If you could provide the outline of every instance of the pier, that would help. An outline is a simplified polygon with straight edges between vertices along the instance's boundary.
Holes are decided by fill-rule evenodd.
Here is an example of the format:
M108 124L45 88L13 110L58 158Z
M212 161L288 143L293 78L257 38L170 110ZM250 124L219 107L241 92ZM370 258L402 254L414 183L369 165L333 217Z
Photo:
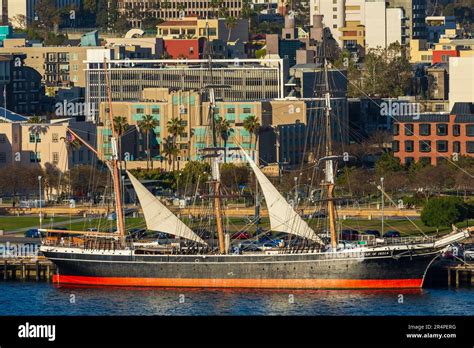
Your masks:
M471 264L465 263L467 264L462 264L454 266L447 267L447 282L449 287L454 286L457 288L461 286L474 286L474 263L469 263Z
M50 261L43 257L39 257L36 259L24 259L14 258L4 259L0 261L0 276L3 281L12 280L20 280L24 281L28 280L41 281L51 281L55 270L55 265Z

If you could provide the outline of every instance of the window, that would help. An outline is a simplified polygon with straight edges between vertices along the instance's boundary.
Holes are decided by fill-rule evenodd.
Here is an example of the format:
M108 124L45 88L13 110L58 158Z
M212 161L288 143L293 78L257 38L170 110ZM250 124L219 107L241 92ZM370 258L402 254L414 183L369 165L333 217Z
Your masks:
M6 135L4 134L0 134L0 143L5 143L6 141Z
M459 141L455 141L454 143L453 141L453 152L459 154L461 151L461 143Z
M228 108L227 111L227 113L232 114L236 113L235 112L235 108Z
M414 158L412 157L406 157L405 159L405 163L408 167L409 166L414 162Z
M136 113L139 114L144 114L144 108L136 108Z
M6 153L4 152L0 152L0 163L6 163Z
M151 109L151 113L153 114L157 114L156 115L160 114L160 108L155 107Z
M29 142L32 143L40 143L41 141L40 135L37 133L32 132L31 134L30 132L29 138Z
M471 137L474 136L474 124L468 124L470 125L466 125L466 135Z
M251 108L247 107L244 107L243 109L243 113L248 114L252 113L251 112Z
M412 141L405 141L405 151L408 152L413 152L414 150L414 142Z
M419 134L422 136L427 136L431 135L431 125L429 124L420 124L419 129Z
M466 152L469 153L474 153L474 141L470 141L466 142Z
M393 127L392 131L392 135L396 136L399 135L399 128L400 130L399 124L394 124Z
M456 124L452 126L452 132L453 136L460 136L461 132L460 125Z
M392 144L392 151L395 152L399 152L399 141L393 141Z
M53 143L57 143L59 141L58 134L59 133L52 133L52 141Z
M448 125L446 124L437 124L436 127L436 134L439 136L444 136L448 135Z
M419 146L420 152L430 152L431 150L431 141L425 140L427 141L419 141Z
M405 130L405 136L410 136L414 135L414 128L413 124L407 124L404 126Z
M442 140L436 142L436 147L438 152L447 152L448 150L448 141Z
M37 163L41 162L41 154L40 152L36 153L34 152L30 152L30 162L33 163Z
M52 154L53 164L58 164L59 162L59 153L57 152L53 152Z

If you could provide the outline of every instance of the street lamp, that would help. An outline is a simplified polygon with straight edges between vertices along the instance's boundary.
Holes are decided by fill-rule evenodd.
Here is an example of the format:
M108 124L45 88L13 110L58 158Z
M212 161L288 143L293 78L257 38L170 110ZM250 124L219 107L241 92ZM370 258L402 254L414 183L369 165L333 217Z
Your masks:
M298 190L297 192L298 186L297 184L298 178L297 176L294 177L295 187L295 191L294 195L295 193L294 202L294 207L296 208L298 201Z
M41 230L42 226L42 206L41 199L42 193L41 182L42 176L38 176L39 188L39 202L38 200L39 207L39 227Z
M382 177L380 178L381 186L381 211L382 213L381 222L382 236L384 233L384 178Z

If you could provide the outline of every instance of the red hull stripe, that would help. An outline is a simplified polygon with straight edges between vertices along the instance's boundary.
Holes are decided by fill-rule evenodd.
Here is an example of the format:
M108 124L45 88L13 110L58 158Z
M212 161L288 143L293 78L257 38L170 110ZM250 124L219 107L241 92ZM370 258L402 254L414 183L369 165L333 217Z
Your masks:
M389 279L385 280L371 279L367 280L341 279L197 279L189 278L185 279L173 278L144 278L122 277L95 277L83 276L53 275L53 282L58 283L72 284L95 285L134 286L173 287L208 288L245 288L300 289L372 289L383 288L387 289L394 288L421 288L424 279Z

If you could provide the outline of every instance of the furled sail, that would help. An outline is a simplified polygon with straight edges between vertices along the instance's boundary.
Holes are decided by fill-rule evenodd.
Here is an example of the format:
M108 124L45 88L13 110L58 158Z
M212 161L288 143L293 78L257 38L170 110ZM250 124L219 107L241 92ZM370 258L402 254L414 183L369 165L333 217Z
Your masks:
M190 240L203 244L208 244L202 239L187 226L152 194L148 189L139 182L128 170L127 173L135 190L141 205L148 230L158 231L178 236Z
M308 225L294 210L288 203L275 187L263 173L245 150L241 149L255 174L264 195L269 214L271 229L274 231L283 232L309 239L323 244L322 241Z

